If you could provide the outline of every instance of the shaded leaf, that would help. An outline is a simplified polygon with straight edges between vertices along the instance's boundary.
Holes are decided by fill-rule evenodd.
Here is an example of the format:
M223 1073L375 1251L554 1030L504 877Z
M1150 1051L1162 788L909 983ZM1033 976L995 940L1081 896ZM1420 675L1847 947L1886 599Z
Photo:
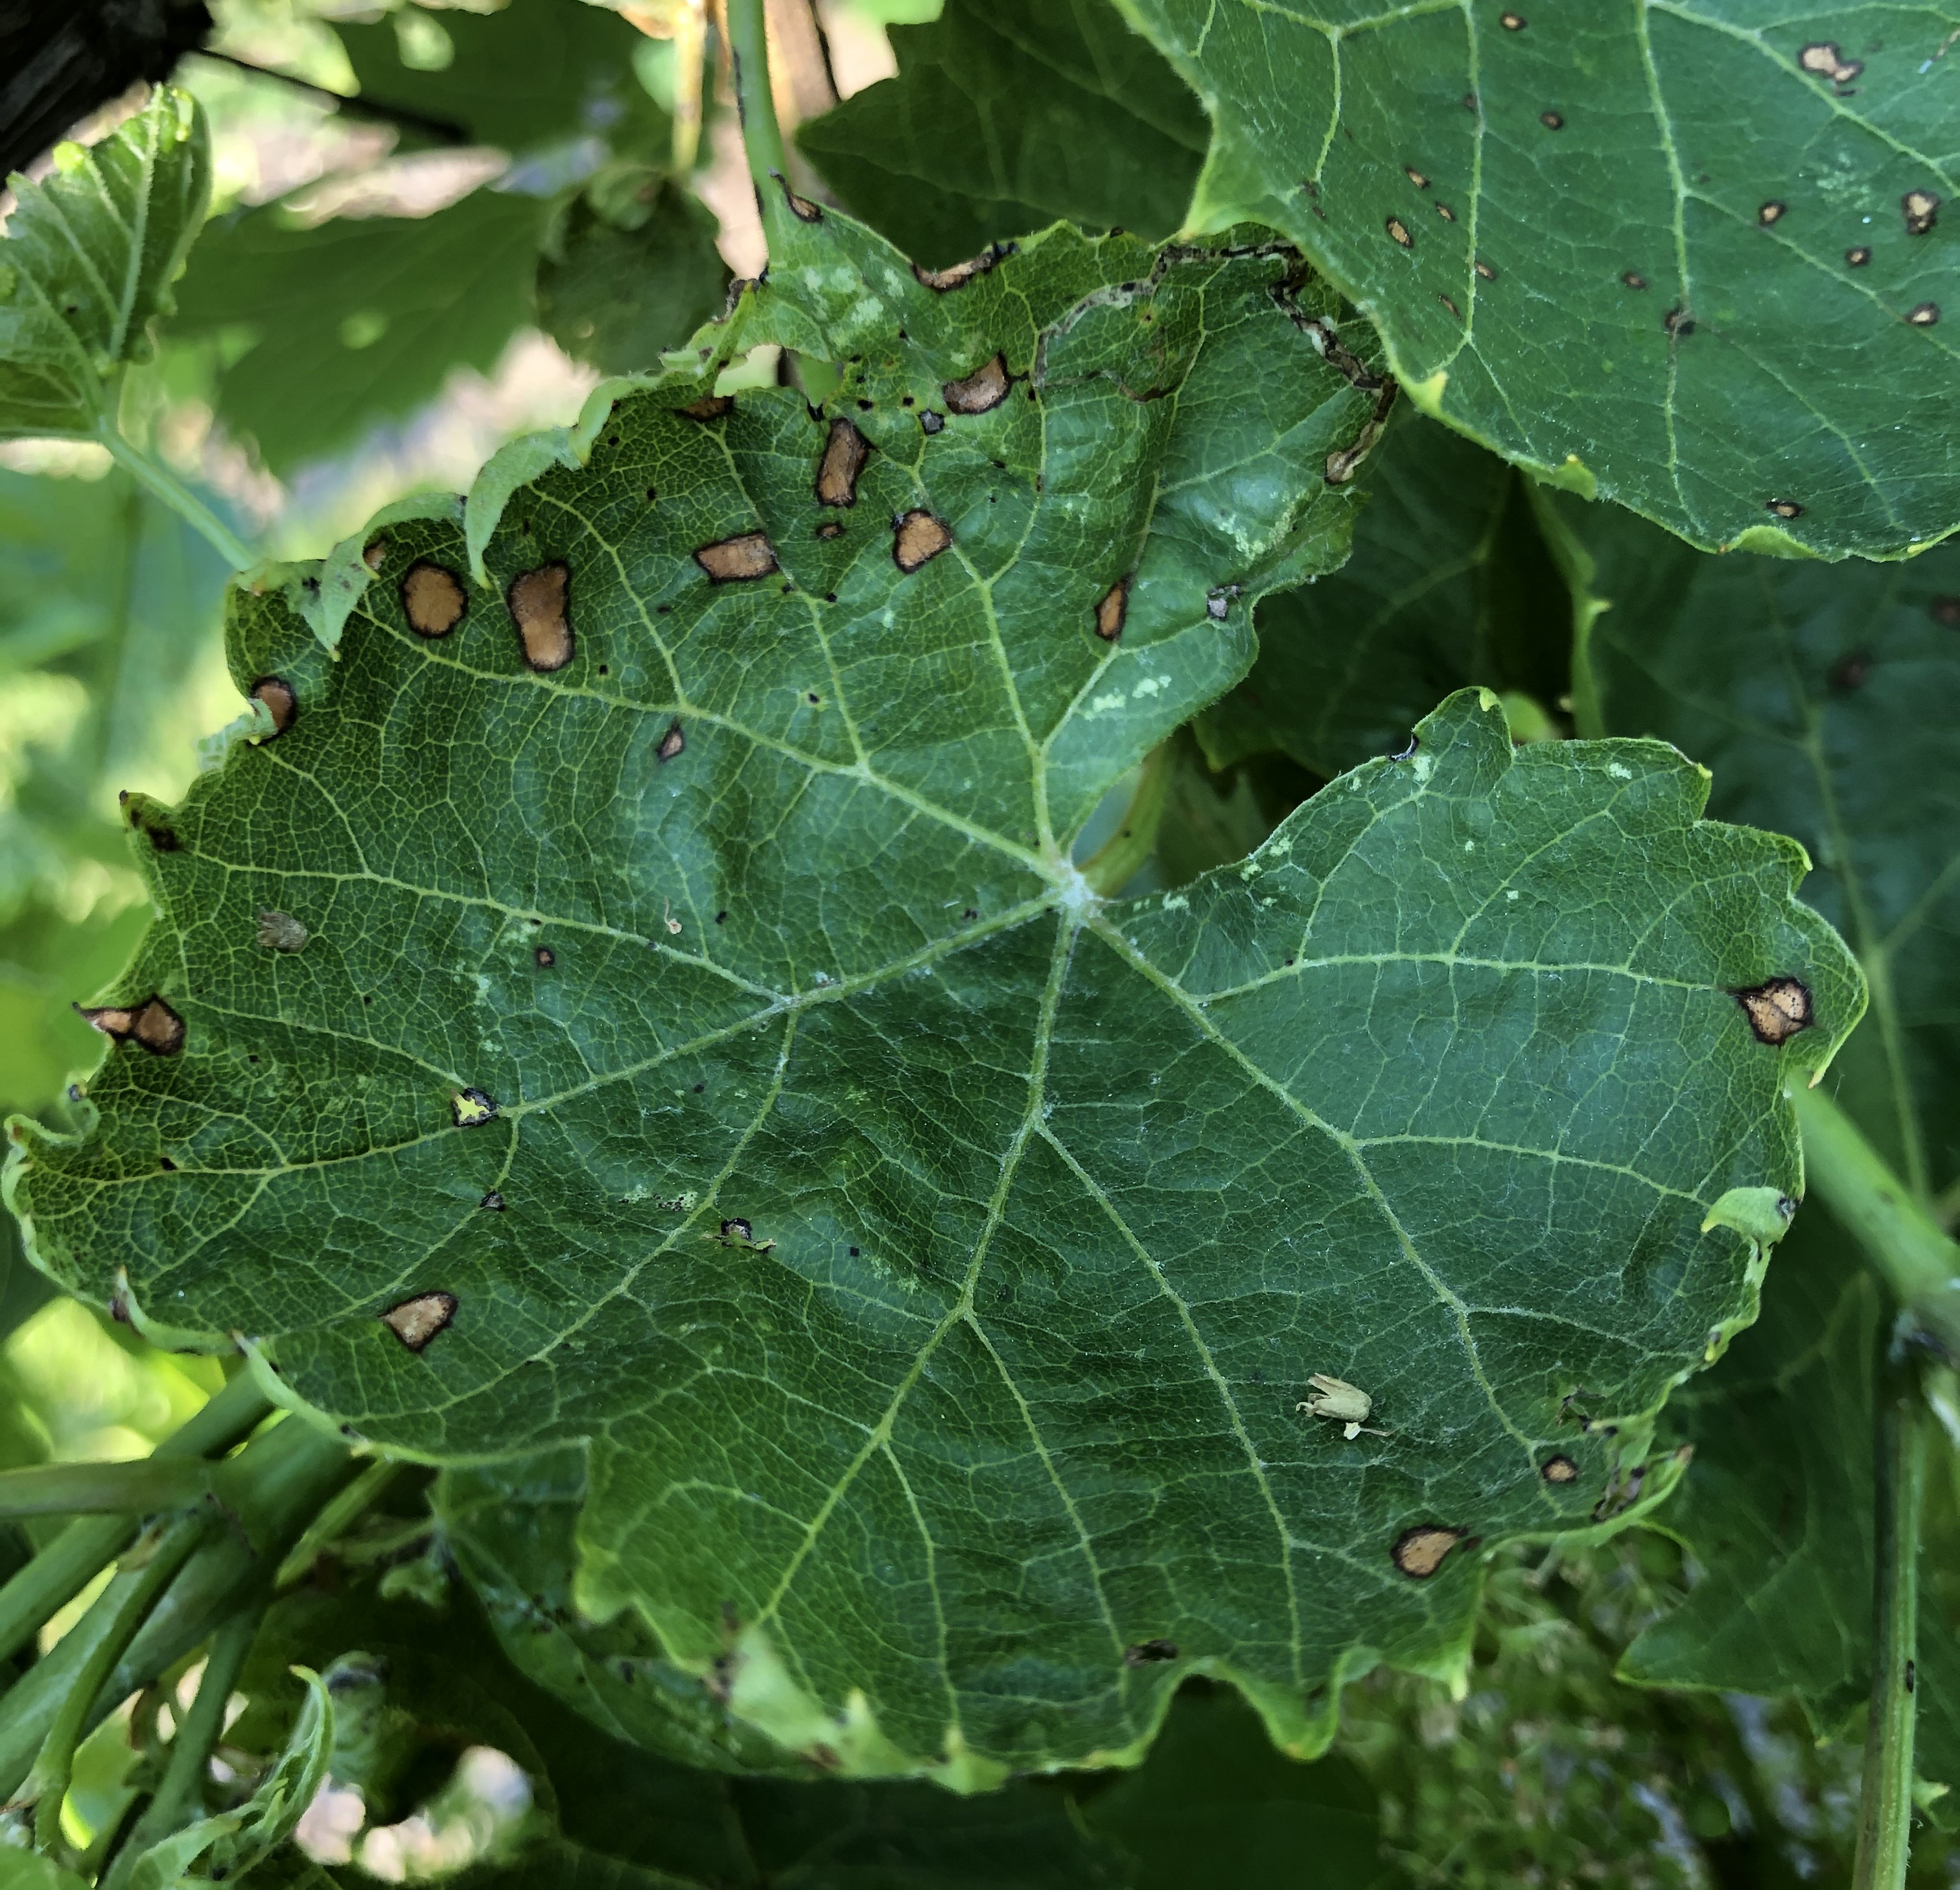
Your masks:
M441 1459L590 1440L576 1599L597 1620L636 1610L677 1666L724 1677L733 1713L786 1747L860 1774L924 1771L955 1785L1141 1749L1186 1671L1230 1678L1296 1752L1325 1744L1341 1673L1374 1653L1433 1672L1458 1667L1478 1585L1474 1543L1610 1519L1666 1391L1754 1306L1744 1243L1702 1219L1728 1188L1797 1185L1784 1082L1822 1066L1863 1004L1842 947L1790 893L1800 857L1787 842L1700 821L1702 777L1659 744L1512 746L1495 698L1453 698L1402 762L1375 762L1305 804L1253 859L1160 899L1104 905L1069 864L1068 845L1109 785L1249 665L1251 605L1344 555L1351 499L1315 475L1375 423L1376 409L1292 318L1335 319L1332 297L1265 245L1164 251L1056 230L939 289L845 218L770 203L772 266L692 371L598 393L579 434L517 444L485 471L465 523L398 521L331 663L286 597L237 595L234 673L287 679L298 713L277 740L240 747L167 816L178 844L144 859L164 917L125 979L184 1017L180 1055L117 1050L92 1089L100 1122L73 1141L22 1129L7 1184L43 1265L92 1296L122 1267L132 1319L183 1341L254 1334L297 1395L371 1438ZM714 398L709 377L733 351L771 341L845 367L829 412L781 388ZM1732 994L1778 975L1806 984L1816 1026L1770 1048ZM1316 1370L1367 1389L1382 1437L1348 1440L1293 1408ZM259 948L251 915L272 906L309 927L302 954ZM849 505L820 503L843 425L862 429ZM1579 1434L1564 1402L1583 1385L1621 1427Z
M648 170L633 173L636 186L623 204L584 192L563 210L538 261L536 293L539 323L568 354L610 373L627 372L657 365L662 351L679 345L723 305L730 273L717 248L715 218L690 192Z
M1169 236L1182 224L1208 140L1203 111L1187 85L1106 0L1082 0L1065 8L1033 0L949 0L937 20L890 30L899 72L864 89L797 130L797 144L855 213L915 259L937 267L955 262L1004 237L1065 217L1095 231L1118 226L1153 240Z
M1357 10L1320 4L1278 11L1252 0L1118 0L1207 100L1215 136L1192 218L1197 228L1255 218L1284 231L1378 323L1395 374L1424 408L1540 473L1624 503L1697 543L1895 557L1960 524L1960 485L1949 454L1947 329L1955 221L1912 207L1954 196L1944 100L1951 65L1927 69L1943 28L1887 33L1879 46L1792 0L1717 0L1621 11L1607 21L1546 7Z
M0 246L0 435L91 435L112 415L120 369L150 353L149 323L170 306L170 285L204 217L209 189L208 139L201 110L187 94L158 87L148 106L91 147L59 145L52 175L39 184L18 175L8 181L16 201Z
M183 283L177 332L256 336L248 350L218 372L218 409L228 425L251 435L269 466L280 472L344 445L377 423L402 416L435 394L453 368L491 370L517 328L531 318L533 278L549 207L537 198L481 188L425 218L344 218L300 228L278 205L242 211L213 221Z
M1615 730L1664 735L1713 770L1711 806L1732 819L1778 826L1801 840L1817 863L1806 896L1841 927L1871 974L1872 1013L1833 1065L1833 1090L1917 1194L1936 1197L1960 1175L1959 1041L1947 991L1960 934L1960 552L1938 549L1904 565L1831 566L1702 558L1624 514L1558 498L1547 514L1574 577L1579 628L1574 685L1586 711ZM1625 1670L1640 1680L1797 1694L1824 1732L1838 1732L1866 1694L1870 1632L1873 1331L1891 1319L1855 1248L1819 1202L1809 1202L1771 1268L1763 1321L1670 1417L1698 1451L1682 1497L1662 1517L1707 1570L1687 1603L1634 1643ZM1952 1598L1927 1586L1920 1655L1930 1676L1955 1675L1922 1691L1918 1766L1928 1777L1960 1782L1960 1656Z
M518 0L518 3L482 12L447 6L420 14L436 24L450 52L447 63L434 70L404 64L395 18L334 21L365 103L398 107L454 126L466 142L520 153L584 135L602 135L615 149L663 152L671 137L668 120L635 77L634 56L641 36L620 14L581 0Z
M1473 683L1528 695L1543 709L1552 709L1567 692L1571 603L1534 521L1524 477L1471 443L1405 410L1398 414L1360 476L1369 500L1356 528L1354 556L1338 571L1265 600L1258 613L1260 657L1245 682L1198 718L1198 739L1216 767L1275 749L1324 777L1402 748L1420 715L1453 689Z

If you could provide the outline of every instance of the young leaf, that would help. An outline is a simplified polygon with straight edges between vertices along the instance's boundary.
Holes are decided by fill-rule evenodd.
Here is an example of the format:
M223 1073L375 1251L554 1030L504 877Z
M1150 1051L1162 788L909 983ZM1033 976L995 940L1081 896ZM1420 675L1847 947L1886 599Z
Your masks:
M1064 8L1032 0L950 0L937 21L891 30L899 75L865 88L797 130L797 144L854 212L913 256L934 265L951 264L1006 235L1065 217L1093 230L1118 226L1152 239L1169 236L1182 222L1208 139L1202 109L1182 79L1106 0L1084 0Z
M1265 600L1258 611L1259 659L1243 683L1198 718L1198 735L1214 767L1276 749L1324 777L1401 748L1420 715L1454 689L1478 683L1551 709L1568 691L1570 600L1535 525L1523 477L1470 442L1405 410L1398 414L1361 474L1370 499L1356 527L1354 556L1338 572Z
M1199 228L1253 218L1283 230L1378 323L1396 375L1426 410L1559 483L1619 501L1698 544L1895 558L1960 525L1960 486L1949 462L1944 301L1950 318L1953 178L1923 99L1929 43L1894 33L1879 47L1793 2L1628 8L1597 21L1551 6L1270 9L1253 0L1118 0L1207 100L1215 134L1191 221Z
M436 393L453 367L488 371L533 309L533 282L550 207L536 197L481 188L427 217L337 218L310 228L298 226L275 205L213 220L183 284L175 333L221 336L243 330L255 337L247 351L218 373L218 410L228 425L252 435L268 466L279 472L339 447L377 422L402 416Z
M1069 844L1109 784L1249 664L1251 604L1344 553L1351 501L1320 476L1376 423L1376 395L1328 363L1332 300L1267 246L1163 250L1061 230L924 280L848 218L771 197L772 266L699 367L597 395L580 434L509 448L480 479L464 527L404 520L371 542L377 571L329 662L285 596L239 597L234 673L291 690L290 723L149 820L142 857L164 918L114 995L183 1023L117 1049L92 1090L100 1124L74 1140L19 1127L8 1189L44 1267L186 1343L255 1335L296 1395L374 1440L440 1459L592 1440L578 1599L597 1618L635 1608L678 1666L725 1680L738 1719L854 1774L928 1771L959 1786L1138 1748L1193 1664L1236 1682L1293 1750L1325 1743L1340 1677L1369 1648L1435 1672L1458 1666L1478 1584L1473 1539L1587 1526L1623 1503L1649 1413L1754 1305L1745 1243L1704 1217L1728 1188L1798 1185L1784 1084L1822 1068L1863 1004L1849 956L1792 893L1796 848L1700 819L1703 778L1659 744L1512 746L1495 698L1453 698L1399 760L1375 762L1306 804L1252 859L1162 899L1106 905L1069 861ZM824 412L784 388L714 396L708 378L730 349L772 341L845 368ZM1313 1373L1343 1378L1373 1400L1366 1437L1297 1413ZM262 908L306 924L302 952L257 943ZM1583 1388L1621 1430L1577 1429L1567 1402ZM1767 985L1809 1020L1751 1021Z
M112 419L122 368L148 355L150 322L170 307L170 286L204 217L209 189L208 140L201 111L189 95L159 86L147 106L92 147L58 145L53 174L41 184L18 176L9 181L17 201L0 246L0 436L90 436Z

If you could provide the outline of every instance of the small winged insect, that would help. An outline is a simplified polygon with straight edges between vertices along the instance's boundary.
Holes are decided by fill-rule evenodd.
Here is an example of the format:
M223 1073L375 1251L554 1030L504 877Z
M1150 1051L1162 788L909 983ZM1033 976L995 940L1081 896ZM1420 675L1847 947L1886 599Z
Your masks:
M1345 1440L1351 1440L1363 1433L1386 1437L1392 1433L1367 1427L1364 1421L1372 1411L1373 1401L1371 1395L1342 1379L1317 1373L1309 1376L1315 1395L1297 1405L1296 1409L1312 1416L1342 1423Z

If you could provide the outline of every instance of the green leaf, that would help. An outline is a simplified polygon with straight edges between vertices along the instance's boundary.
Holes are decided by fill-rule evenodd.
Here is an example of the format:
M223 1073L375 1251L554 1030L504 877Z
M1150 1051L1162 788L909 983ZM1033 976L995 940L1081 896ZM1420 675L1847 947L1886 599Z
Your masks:
M1117 226L1154 240L1169 236L1182 224L1207 143L1204 116L1195 97L1162 57L1127 26L1109 0L1081 0L1065 8L1036 0L950 0L936 21L891 30L899 75L867 88L797 130L797 144L854 212L913 257L938 266L953 262L1006 236L1065 217L1096 231Z
M1597 20L1543 7L1372 8L1320 3L1275 11L1255 0L1118 0L1204 97L1215 134L1191 221L1198 229L1252 218L1281 229L1378 324L1395 373L1425 410L1561 484L1618 501L1702 546L1895 558L1960 525L1960 486L1948 459L1947 329L1936 326L1950 275L1954 221L1930 206L1955 194L1943 132L1952 67L1923 63L1937 43L1901 30L1879 46L1794 0L1674 0Z
M1576 689L1608 727L1667 737L1712 770L1711 807L1729 818L1790 832L1818 861L1806 896L1841 927L1871 978L1871 1014L1832 1067L1834 1091L1918 1196L1933 1198L1960 1176L1960 1036L1947 993L1959 925L1960 551L1939 549L1904 565L1822 566L1701 557L1624 514L1554 497L1546 517L1576 582ZM1868 1687L1872 1588L1872 1334L1891 1319L1853 1246L1814 1199L1771 1266L1763 1322L1670 1418L1698 1453L1682 1496L1662 1517L1707 1570L1686 1605L1646 1631L1630 1650L1624 1672L1641 1681L1796 1693L1823 1732L1839 1732ZM1923 1589L1919 1771L1960 1786L1960 1655L1953 1601Z
M453 126L467 142L521 153L597 132L616 149L663 153L671 136L668 120L635 77L634 56L641 37L620 14L579 0L518 0L517 4L479 12L461 8L404 8L405 14L436 25L449 50L448 62L435 69L405 64L396 17L334 21L365 103L397 108Z
M208 135L199 107L187 94L158 86L147 107L93 146L56 145L52 174L38 184L17 174L8 181L17 201L0 246L0 435L90 435L112 420L120 369L151 353L150 323L170 308L170 285L204 218L209 190Z
M123 1268L132 1319L177 1343L253 1339L296 1395L378 1443L441 1460L590 1440L576 1599L597 1620L634 1609L683 1669L721 1673L738 1720L855 1774L928 1772L957 1786L1141 1748L1182 1672L1230 1678L1296 1752L1325 1744L1341 1675L1379 1655L1435 1672L1458 1669L1478 1583L1472 1538L1586 1529L1622 1500L1653 1408L1754 1306L1746 1242L1702 1219L1730 1187L1797 1185L1785 1083L1822 1067L1863 1004L1850 959L1790 891L1800 859L1787 842L1700 821L1702 777L1659 744L1512 746L1495 698L1452 698L1402 761L1374 762L1300 808L1253 859L1161 899L1105 905L1069 862L1069 844L1111 783L1249 665L1251 605L1343 555L1352 501L1321 471L1375 424L1375 398L1322 357L1332 298L1266 246L1163 251L1055 230L937 290L848 218L770 203L772 265L699 364L609 390L517 486L493 463L492 517L398 523L331 661L283 594L237 595L234 673L288 682L294 721L145 820L161 921L118 991L183 1020L176 1054L119 1048L92 1087L100 1123L75 1140L19 1128L7 1188L42 1265L93 1297ZM829 412L775 387L712 401L708 379L732 351L773 341L846 368ZM1354 1439L1295 1411L1316 1371L1361 1386L1386 1436ZM1800 979L1815 1022L1777 1048L1757 1039L1736 991ZM303 951L256 943L264 908L306 925ZM1564 1402L1583 1385L1621 1430L1579 1432Z
M560 213L537 263L536 294L539 323L571 356L614 374L657 366L663 351L680 344L724 304L730 273L716 247L717 220L691 193L644 167L635 167L602 193L597 180Z
M1473 683L1525 696L1547 709L1568 691L1570 600L1538 533L1522 477L1471 443L1405 410L1394 421L1362 472L1370 500L1356 527L1354 556L1339 571L1267 599L1258 610L1259 660L1245 682L1198 719L1198 734L1209 759L1220 768L1249 756L1277 749L1324 777L1402 748L1418 718L1449 691Z
M549 205L532 196L481 188L425 218L340 218L305 228L278 206L246 210L213 221L182 285L177 334L253 336L250 348L218 372L218 409L228 425L251 435L268 466L278 473L342 447L377 423L402 416L435 394L454 367L489 371L517 328L532 317L533 277Z

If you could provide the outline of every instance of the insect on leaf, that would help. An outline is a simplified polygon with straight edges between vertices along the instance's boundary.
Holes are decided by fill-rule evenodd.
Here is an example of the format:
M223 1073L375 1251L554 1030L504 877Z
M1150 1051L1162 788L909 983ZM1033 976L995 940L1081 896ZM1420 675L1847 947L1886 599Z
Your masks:
M956 1787L1141 1750L1194 1664L1236 1684L1294 1753L1325 1745L1342 1674L1373 1653L1441 1673L1461 1666L1478 1586L1477 1541L1593 1526L1626 1502L1651 1412L1755 1306L1749 1244L1704 1218L1732 1187L1797 1185L1785 1084L1822 1068L1863 1005L1856 967L1792 889L1803 862L1791 842L1701 820L1704 777L1661 743L1513 745L1494 696L1452 697L1400 759L1371 762L1306 802L1252 858L1147 900L1106 902L1070 861L1071 843L1110 784L1250 665L1256 599L1345 555L1354 450L1379 422L1382 391L1361 355L1328 345L1335 298L1268 242L1149 247L1058 229L952 272L921 272L848 218L785 195L768 203L772 269L684 368L597 393L578 433L506 449L454 523L401 517L361 542L371 574L329 660L289 590L235 598L234 674L287 683L290 721L199 781L137 849L164 916L111 998L182 1018L174 1054L120 1043L90 1090L99 1118L71 1140L19 1125L6 1188L43 1267L176 1343L253 1342L297 1395L368 1439L443 1460L590 1440L574 1600L597 1622L630 1610L673 1665L714 1683L743 1727L849 1774L928 1774ZM839 364L842 384L820 410L788 388L713 392L720 362L766 342ZM1315 1373L1367 1388L1379 1437L1345 1437L1295 1409ZM1763 1042L1736 994L1780 978L1807 993L1808 1026ZM264 910L307 928L303 953L256 944Z

